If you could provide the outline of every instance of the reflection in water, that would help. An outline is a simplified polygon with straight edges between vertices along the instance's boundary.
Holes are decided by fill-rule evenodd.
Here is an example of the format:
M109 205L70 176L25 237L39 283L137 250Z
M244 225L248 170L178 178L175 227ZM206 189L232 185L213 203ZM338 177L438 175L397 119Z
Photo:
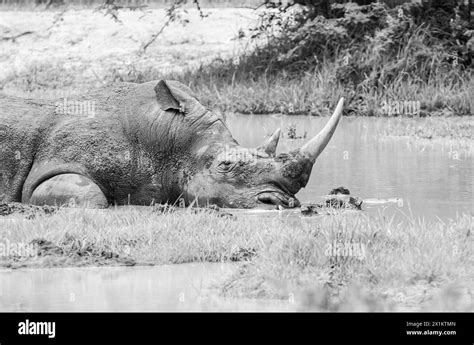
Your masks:
M457 212L473 213L473 170L474 160L472 155L461 155L456 161L448 151L437 146L423 147L404 140L381 140L379 134L395 119L379 118L359 118L350 117L342 119L331 141L316 162L308 185L296 195L303 202L318 202L334 187L343 186L348 187L352 194L371 201L362 205L368 213L377 213L383 210L384 214L391 213L399 214L403 213L433 219L437 216L441 218L453 218ZM254 147L260 145L267 136L280 127L283 133L292 125L296 125L296 135L303 135L306 130L308 139L319 131L329 118L273 115L268 116L256 115L252 116L234 114L227 117L228 127L242 146ZM290 140L284 137L280 141L278 153L294 149L301 146L307 139Z
M87 268L25 269L9 271L0 271L0 312L11 311L178 311L263 311L267 310L284 311L292 310L293 306L288 301L270 300L255 300L222 298L217 287L239 267L235 264L221 264L197 263L189 264L149 267L109 267Z

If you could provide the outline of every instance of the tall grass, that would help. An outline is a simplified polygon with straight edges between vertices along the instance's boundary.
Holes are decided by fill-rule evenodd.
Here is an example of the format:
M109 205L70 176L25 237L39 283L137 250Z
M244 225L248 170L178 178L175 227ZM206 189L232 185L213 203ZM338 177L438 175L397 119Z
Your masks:
M215 64L181 72L164 72L153 66L140 70L131 66L121 70L113 69L105 77L104 82L111 85L117 82L144 82L152 80L165 79L179 80L190 87L196 94L201 102L215 109L250 114L269 114L276 113L324 116L330 114L341 95L346 98L346 114L361 116L390 116L383 108L384 102L391 101L395 102L414 101L420 102L420 116L453 115L472 115L474 111L474 79L465 77L456 83L446 83L441 74L423 85L412 80L396 80L382 89L372 89L368 88L361 90L348 89L346 84L335 79L335 64L326 63L318 70L309 71L298 78L292 78L282 73L275 75L263 75L256 78L237 78L232 74L226 74ZM23 73L11 77L9 88L15 89L14 94L19 96L52 99L71 96L87 92L91 86L90 81L77 80L78 75L72 71L68 71L54 64L43 63L32 67Z

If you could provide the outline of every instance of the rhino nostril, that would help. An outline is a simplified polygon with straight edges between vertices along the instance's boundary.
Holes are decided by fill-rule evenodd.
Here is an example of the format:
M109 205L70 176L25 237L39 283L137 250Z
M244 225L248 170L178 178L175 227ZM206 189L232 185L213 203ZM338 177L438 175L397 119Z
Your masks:
M269 205L274 205L274 204L271 199L267 198L260 198L258 199L261 203Z

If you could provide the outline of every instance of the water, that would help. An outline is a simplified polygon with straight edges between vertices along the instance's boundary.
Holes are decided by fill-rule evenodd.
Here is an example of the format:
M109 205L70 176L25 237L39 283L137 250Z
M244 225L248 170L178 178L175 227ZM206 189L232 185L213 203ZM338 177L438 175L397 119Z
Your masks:
M218 287L238 268L238 264L191 263L193 264L169 265L150 267L100 267L0 270L0 312L38 311L45 312L62 312L107 311L113 312L142 311L146 312L159 311L292 311L295 305L288 301L223 298Z
M435 145L425 146L405 140L383 140L379 133L399 119L347 117L342 119L331 141L316 162L308 185L296 195L301 202L319 202L333 187L346 186L351 193L364 199L363 209L369 214L381 212L386 215L411 215L428 219L446 219L455 217L456 213L473 213L473 184L474 160L472 155L460 153L458 159L449 154L449 148ZM307 132L307 138L291 140L287 138L281 138L277 153L287 151L299 147L322 128L328 119L308 116L258 115L243 115L233 114L226 117L229 128L241 145L248 147L257 147L277 128L281 128L283 134L290 125L294 125L297 135L302 136Z

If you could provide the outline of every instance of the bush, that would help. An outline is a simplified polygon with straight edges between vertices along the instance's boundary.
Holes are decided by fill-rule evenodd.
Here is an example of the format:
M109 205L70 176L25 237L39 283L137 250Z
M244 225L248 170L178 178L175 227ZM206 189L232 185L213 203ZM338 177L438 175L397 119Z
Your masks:
M209 83L219 90L226 89L230 84L233 95L234 86L256 83L263 85L274 85L284 80L302 81L308 77L315 78L324 74L326 79L321 83L335 90L343 89L349 103L346 109L361 114L377 114L377 102L388 94L400 100L401 95L423 98L428 103L432 102L426 96L434 96L449 90L451 95L459 90L473 89L471 83L474 49L474 31L471 23L462 16L462 4L437 2L433 0L431 2L405 3L392 8L382 3L359 5L355 3L333 4L328 11L309 6L281 6L270 5L261 15L258 25L245 34L258 43L255 48L238 58L225 60L219 59L190 73L180 76L180 80L197 89ZM462 105L451 102L450 109L458 108L460 114L471 114L470 104ZM272 112L266 104L263 111L258 107L252 111ZM303 107L296 112L305 112L307 107Z
M251 61L260 60L265 69L258 71L265 73L277 73L283 69L297 75L314 68L329 60L336 64L340 80L372 84L377 80L383 83L392 81L397 76L409 75L425 81L438 72L450 73L455 78L459 72L472 67L473 47L473 31L468 22L462 19L453 9L449 12L446 5L432 8L426 3L407 3L392 9L381 3L374 3L367 5L358 5L354 3L332 4L329 19L319 15L312 18L312 11L305 7L290 11L283 9L269 11L262 15L260 23L252 32L253 38L264 38L265 44L251 53L245 58Z

